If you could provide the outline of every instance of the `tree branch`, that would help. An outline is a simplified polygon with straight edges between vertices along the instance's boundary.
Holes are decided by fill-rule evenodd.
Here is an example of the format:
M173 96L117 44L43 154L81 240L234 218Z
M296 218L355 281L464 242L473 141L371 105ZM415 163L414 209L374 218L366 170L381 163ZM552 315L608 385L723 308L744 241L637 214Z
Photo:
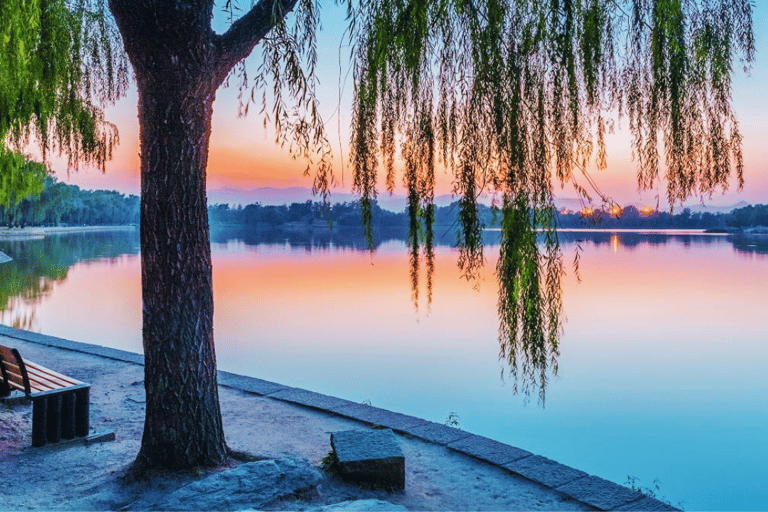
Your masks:
M234 66L249 55L253 49L266 35L271 29L293 10L298 0L259 0L257 4L252 7L248 13L233 23L228 32L216 37L219 48L219 66L216 74L221 83Z

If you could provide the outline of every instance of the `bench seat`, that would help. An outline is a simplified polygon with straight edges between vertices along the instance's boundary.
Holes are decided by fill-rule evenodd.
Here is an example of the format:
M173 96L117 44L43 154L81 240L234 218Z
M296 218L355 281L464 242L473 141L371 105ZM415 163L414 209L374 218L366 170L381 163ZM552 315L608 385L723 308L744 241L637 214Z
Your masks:
M89 431L89 395L90 385L64 375L22 358L17 349L7 347L0 345L0 370L2 377L0 384L0 397L8 396L12 391L21 392L33 402L32 446L41 446L49 442L57 442L61 440L87 436Z

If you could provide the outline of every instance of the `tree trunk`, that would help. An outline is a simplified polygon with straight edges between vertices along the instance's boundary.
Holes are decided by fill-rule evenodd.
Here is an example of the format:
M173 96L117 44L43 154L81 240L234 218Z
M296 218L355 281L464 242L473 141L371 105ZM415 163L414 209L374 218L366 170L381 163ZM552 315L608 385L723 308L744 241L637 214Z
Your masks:
M171 80L145 79L138 78L139 86L139 113L141 129L141 237L143 316L143 340L145 359L146 417L141 449L137 462L142 465L178 468L221 464L227 458L217 391L216 362L213 335L213 304L211 258L206 200L206 170L214 91L204 87L193 90Z
M206 197L206 171L214 94L235 64L245 58L275 23L274 10L290 11L297 0L281 0L277 8L272 0L260 0L221 37L211 30L214 0L108 0L134 71L139 94L142 196L141 201L141 241L143 309L143 342L145 357L146 418L141 448L135 468L156 467L182 469L223 464L227 455L218 398L217 371L213 337L213 300L211 259Z

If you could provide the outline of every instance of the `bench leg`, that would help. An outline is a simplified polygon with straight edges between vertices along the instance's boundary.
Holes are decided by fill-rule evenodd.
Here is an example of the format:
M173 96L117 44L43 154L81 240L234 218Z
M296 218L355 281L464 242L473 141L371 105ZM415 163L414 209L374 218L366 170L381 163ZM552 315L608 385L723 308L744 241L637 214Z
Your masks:
M86 437L89 433L89 388L84 388L76 391L75 408L75 435L79 437Z
M61 419L62 399L61 395L55 395L47 397L48 404L47 425L47 440L52 443L59 442L61 439Z
M42 399L33 400L33 414L32 437L32 447L39 447L46 444L47 432L47 428L46 424L47 418L47 399L41 398Z
M62 439L68 440L75 437L75 397L74 393L66 393L62 395L61 418L61 435Z

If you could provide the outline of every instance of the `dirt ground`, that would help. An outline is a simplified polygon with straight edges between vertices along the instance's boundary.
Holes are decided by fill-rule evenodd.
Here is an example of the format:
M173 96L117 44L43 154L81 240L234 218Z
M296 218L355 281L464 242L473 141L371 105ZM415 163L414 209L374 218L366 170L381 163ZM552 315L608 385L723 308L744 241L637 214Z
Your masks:
M138 452L143 427L144 411L143 367L98 356L43 346L19 340L0 338L0 343L18 348L25 358L91 384L91 429L113 431L117 439L111 442L31 447L31 403L0 404L0 467L2 471L0 490L0 510L126 510L137 499L149 500L189 483L202 475L157 474L145 482L125 483L123 476ZM271 503L268 508L274 510L304 510L356 499L380 499L414 510L584 510L589 508L558 492L441 446L398 435L406 463L406 487L404 491L366 490L343 482L335 475L323 472L323 480L315 491ZM330 432L367 428L364 424L322 412L229 388L219 387L225 433L229 447L258 457L275 458L288 457L302 459L317 468L330 450Z

